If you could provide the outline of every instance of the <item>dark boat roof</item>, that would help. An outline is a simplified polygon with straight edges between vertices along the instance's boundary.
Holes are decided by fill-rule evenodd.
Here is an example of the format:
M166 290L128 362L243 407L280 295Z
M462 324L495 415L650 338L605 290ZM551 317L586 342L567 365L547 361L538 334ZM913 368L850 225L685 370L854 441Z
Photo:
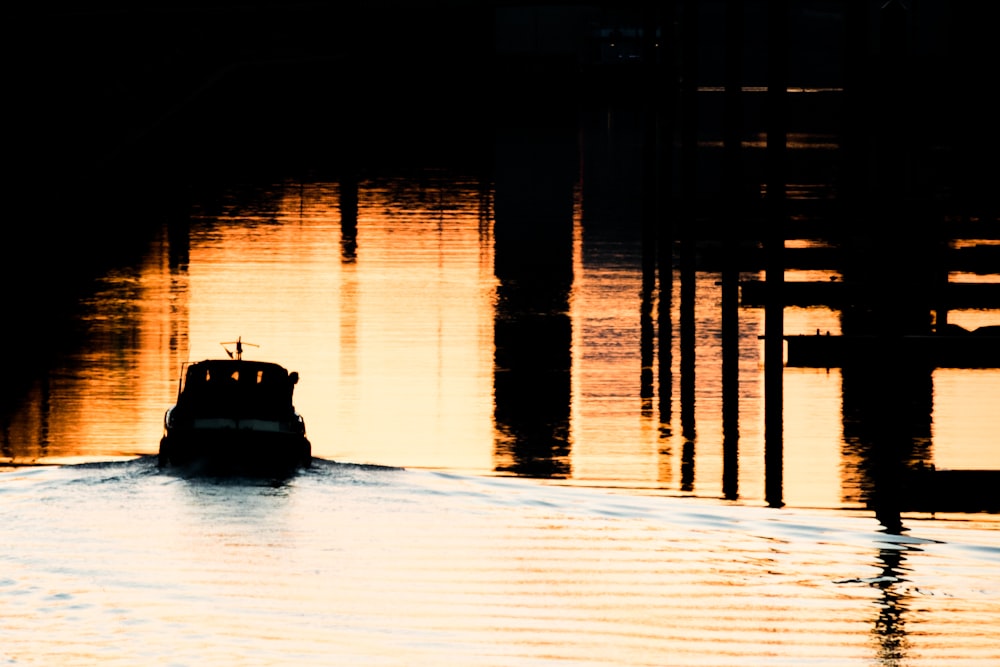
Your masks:
M298 381L298 374L289 372L285 367L273 362L243 360L239 359L210 359L188 364L183 376L183 390L192 387L210 387L217 391L224 390L225 383L238 380L241 386L276 387L274 386L290 387Z
M272 362L247 360L227 359L210 359L197 362L193 362L188 365L188 374L193 369L217 370L224 373L228 372L252 370L256 369L265 371L269 370L273 373L283 373L287 376L288 372L282 365Z

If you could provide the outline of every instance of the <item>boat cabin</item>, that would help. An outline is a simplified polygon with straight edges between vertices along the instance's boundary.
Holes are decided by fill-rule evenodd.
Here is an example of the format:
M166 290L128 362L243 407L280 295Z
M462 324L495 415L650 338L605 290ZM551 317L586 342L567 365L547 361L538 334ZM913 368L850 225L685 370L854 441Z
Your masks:
M292 400L294 386L298 380L298 373L290 373L283 367L275 363L239 360L208 360L189 364L178 394L177 409L192 416L203 416L252 417L260 419L279 419L294 411Z

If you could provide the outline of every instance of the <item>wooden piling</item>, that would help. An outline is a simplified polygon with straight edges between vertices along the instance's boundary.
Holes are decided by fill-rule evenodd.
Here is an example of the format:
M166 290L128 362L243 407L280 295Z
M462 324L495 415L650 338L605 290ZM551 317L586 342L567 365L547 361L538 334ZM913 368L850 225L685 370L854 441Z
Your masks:
M768 3L768 79L767 98L766 195L767 226L765 239L767 300L765 308L765 501L771 506L783 506L783 390L784 236L786 194L787 100L788 7L785 0Z

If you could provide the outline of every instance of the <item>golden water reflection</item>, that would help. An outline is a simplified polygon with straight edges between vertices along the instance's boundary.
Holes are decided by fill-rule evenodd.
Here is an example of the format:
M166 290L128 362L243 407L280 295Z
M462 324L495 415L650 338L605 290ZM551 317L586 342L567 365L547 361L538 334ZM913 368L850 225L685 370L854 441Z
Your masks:
M240 338L260 346L247 348L249 356L276 361L302 374L295 396L317 456L342 461L493 474L501 467L496 449L494 337L497 291L491 197L476 180L435 172L420 177L362 181L358 186L356 214L341 215L344 193L337 182L288 182L230 192L216 200L200 202L191 219L162 229L142 263L109 273L84 308L85 346L33 388L25 404L4 425L3 455L9 460L40 462L156 453L164 408L172 401L181 362L223 355L220 343ZM670 399L665 408L644 394L641 247L636 229L588 230L580 220L579 202L572 238L573 282L569 300L572 357L566 483L648 488L715 498L724 497L725 466L719 273L698 272L694 306L696 375L689 424L683 422L679 317L674 314ZM857 502L855 463L845 459L844 380L840 369L784 369L783 495L786 505L836 507ZM1000 371L993 369L937 369L930 380L931 462L941 467L1000 469L1000 451L994 446L1000 415L992 406L1000 395ZM764 500L763 310L743 307L739 324L740 356L738 467L733 497L755 504ZM831 308L789 308L785 312L785 333L839 332L839 313ZM997 323L997 311L949 312L953 323ZM675 271L671 303L679 307L683 275Z

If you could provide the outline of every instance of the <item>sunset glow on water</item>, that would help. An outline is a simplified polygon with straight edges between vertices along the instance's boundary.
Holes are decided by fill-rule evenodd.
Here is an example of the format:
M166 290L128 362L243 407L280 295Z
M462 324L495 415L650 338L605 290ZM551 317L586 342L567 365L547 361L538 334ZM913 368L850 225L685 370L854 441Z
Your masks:
M490 474L496 466L493 334L497 280L494 275L492 225L477 183L433 174L420 182L372 182L360 188L356 248L345 256L337 183L284 183L258 189L256 209L225 198L193 216L183 248L172 247L166 232L155 240L143 264L108 274L86 308L88 345L65 371L52 374L44 390L57 409L41 415L31 402L9 427L20 435L7 444L17 461L155 454L165 407L172 401L182 362L225 356L223 343L243 337L249 358L275 360L302 375L295 397L317 456L333 460ZM697 464L692 488L697 496L719 497L722 475L720 275L709 272L698 274L695 307L697 349L693 442L682 436L679 316L674 314L672 413L665 414L641 397L641 251L637 232L589 233L578 220L571 240L576 274L570 297L572 384L569 406L569 481L678 490L685 442L694 447ZM841 369L785 368L784 405L786 502L791 505L839 507L845 483L836 471L843 446ZM935 369L930 413L938 467L1000 469L1000 452L993 446L1000 416L988 406L998 393L997 369ZM759 502L763 496L763 310L743 307L740 312L739 495L745 502ZM785 333L839 332L838 312L827 308L786 308ZM954 311L950 322L985 322L1000 312ZM681 275L675 272L672 303L679 307ZM170 265L180 250L186 262Z
M497 282L489 201L474 181L436 174L421 179L361 183L355 244L345 243L337 183L276 183L197 208L187 228L157 236L142 263L105 275L81 319L85 344L44 382L5 426L4 452L13 463L75 463L53 468L17 468L3 473L0 500L7 511L0 598L5 618L0 655L8 664L155 664L532 665L989 664L996 659L1000 621L1000 535L994 515L905 515L902 534L889 534L859 500L858 462L845 434L842 369L784 369L783 509L766 508L761 310L741 308L738 497L723 500L726 459L723 443L719 273L697 275L695 409L683 420L679 349L674 354L672 413L642 395L641 246L633 231L587 230L579 209L570 239L574 270L568 315L572 328L566 476L523 480L498 471L510 454L497 446L494 345ZM277 361L302 375L295 396L317 458L311 470L277 482L188 478L155 467L164 409L173 401L182 362L225 355L220 343L243 339L247 358ZM927 420L938 467L999 469L996 369L936 369ZM837 312L824 308L788 308L786 333L837 329ZM678 272L672 303L681 301Z

